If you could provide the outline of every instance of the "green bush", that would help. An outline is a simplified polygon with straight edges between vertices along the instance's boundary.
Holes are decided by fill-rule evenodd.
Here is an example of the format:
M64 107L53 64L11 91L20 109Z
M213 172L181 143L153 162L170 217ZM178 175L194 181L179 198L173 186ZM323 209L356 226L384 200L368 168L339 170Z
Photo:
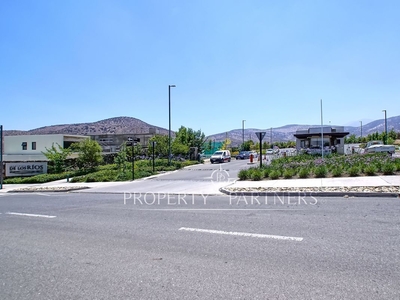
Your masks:
M323 165L319 166L318 166L314 168L314 174L316 178L325 178L327 176L328 172L327 168Z
M369 176L373 176L376 175L377 169L374 165L370 164L371 165L367 165L364 169L364 173Z
M285 179L289 179L293 177L293 171L289 169L287 169L283 172L283 176Z
M384 163L382 167L382 171L384 174L385 175L393 175L395 171L396 168L395 165L389 162L385 162L387 163Z
M247 180L249 177L248 170L243 169L239 171L238 176L239 180Z
M310 174L310 169L306 167L303 167L302 169L301 167L298 173L299 178L308 178Z
M343 175L343 171L342 167L338 166L337 166L333 168L331 172L333 177L341 177Z
M251 175L251 179L254 181L258 181L262 179L263 178L263 174L262 170L258 169L254 169Z
M269 174L269 178L273 180L275 180L279 178L280 176L280 172L276 170L272 170Z
M348 172L351 177L355 177L360 175L360 168L356 166L353 166L349 168Z

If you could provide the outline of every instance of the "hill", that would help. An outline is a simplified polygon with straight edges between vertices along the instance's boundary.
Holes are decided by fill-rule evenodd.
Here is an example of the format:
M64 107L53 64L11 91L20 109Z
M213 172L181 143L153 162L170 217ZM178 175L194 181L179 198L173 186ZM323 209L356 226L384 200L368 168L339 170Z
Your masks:
M251 140L258 143L258 139L255 133L260 131L267 132L263 140L267 142L286 141L295 141L294 135L297 130L306 129L313 127L318 127L321 125L309 125L291 124L280 127L261 129L248 128L244 130L244 141ZM237 146L242 143L243 137L242 129L235 129L230 131L211 135L207 137L209 140L222 141L226 138L230 138L232 146ZM362 135L365 136L377 132L384 132L385 128L385 124L384 119L380 119L362 125ZM387 118L387 122L388 132L393 128L396 132L400 132L400 116ZM353 134L357 136L361 136L361 123L360 126L344 126L344 130L349 133L349 135ZM335 125L331 126L335 128Z
M14 130L5 130L3 135L34 135L57 134L89 135L100 134L117 134L140 133L148 133L150 128L158 129L158 133L167 134L168 130L160 127L154 126L135 118L123 116L125 117L118 117L101 120L96 122L88 123L67 124L46 126L26 131Z

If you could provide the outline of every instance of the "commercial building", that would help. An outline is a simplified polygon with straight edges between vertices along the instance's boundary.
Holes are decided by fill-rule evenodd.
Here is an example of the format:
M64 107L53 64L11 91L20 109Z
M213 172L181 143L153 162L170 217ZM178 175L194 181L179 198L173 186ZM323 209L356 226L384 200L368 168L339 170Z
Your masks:
M139 144L145 149L149 147L149 141L155 134L159 134L159 130L155 128L150 128L146 131L143 131L139 133L118 134L112 133L114 134L103 134L89 135L91 139L97 141L101 146L104 153L112 153L119 152L122 144L126 142L131 138L135 138L139 140L138 144Z
M321 149L321 145L325 149L331 149L335 152L339 153L344 154L344 137L350 133L344 131L344 126L330 127L324 126L322 127L314 127L304 130L297 130L294 135L296 138L296 148L298 152L302 150L311 149Z
M29 176L38 174L47 173L47 162L48 160L43 153L49 149L54 145L59 145L64 148L68 148L72 143L76 143L88 138L88 136L69 135L59 134L51 134L47 135L26 135L4 136L3 145L3 161L5 164L5 176Z

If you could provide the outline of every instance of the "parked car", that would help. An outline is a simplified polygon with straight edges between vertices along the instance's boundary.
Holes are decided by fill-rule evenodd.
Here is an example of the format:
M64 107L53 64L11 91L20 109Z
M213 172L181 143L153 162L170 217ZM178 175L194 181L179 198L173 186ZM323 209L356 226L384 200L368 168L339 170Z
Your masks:
M376 153L381 152L390 154L394 154L395 152L395 146L393 145L383 145L385 144L381 141L369 141L365 149L365 153Z
M272 149L267 149L266 154L269 155L273 155L274 154L274 150Z
M248 151L241 151L236 157L237 161L239 159L248 159L250 156L250 152Z
M219 162L221 163L226 162L230 162L231 160L231 155L229 150L218 150L220 151L216 151L210 158L210 161L212 165L214 162Z

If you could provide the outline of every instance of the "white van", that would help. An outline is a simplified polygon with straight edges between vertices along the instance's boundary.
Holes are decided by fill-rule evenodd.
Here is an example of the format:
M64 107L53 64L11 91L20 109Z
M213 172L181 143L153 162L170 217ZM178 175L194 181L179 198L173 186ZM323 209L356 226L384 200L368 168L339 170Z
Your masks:
M210 158L210 161L212 165L214 162L219 162L221 163L226 162L230 162L231 160L231 155L229 150L218 150L220 151L216 151Z

